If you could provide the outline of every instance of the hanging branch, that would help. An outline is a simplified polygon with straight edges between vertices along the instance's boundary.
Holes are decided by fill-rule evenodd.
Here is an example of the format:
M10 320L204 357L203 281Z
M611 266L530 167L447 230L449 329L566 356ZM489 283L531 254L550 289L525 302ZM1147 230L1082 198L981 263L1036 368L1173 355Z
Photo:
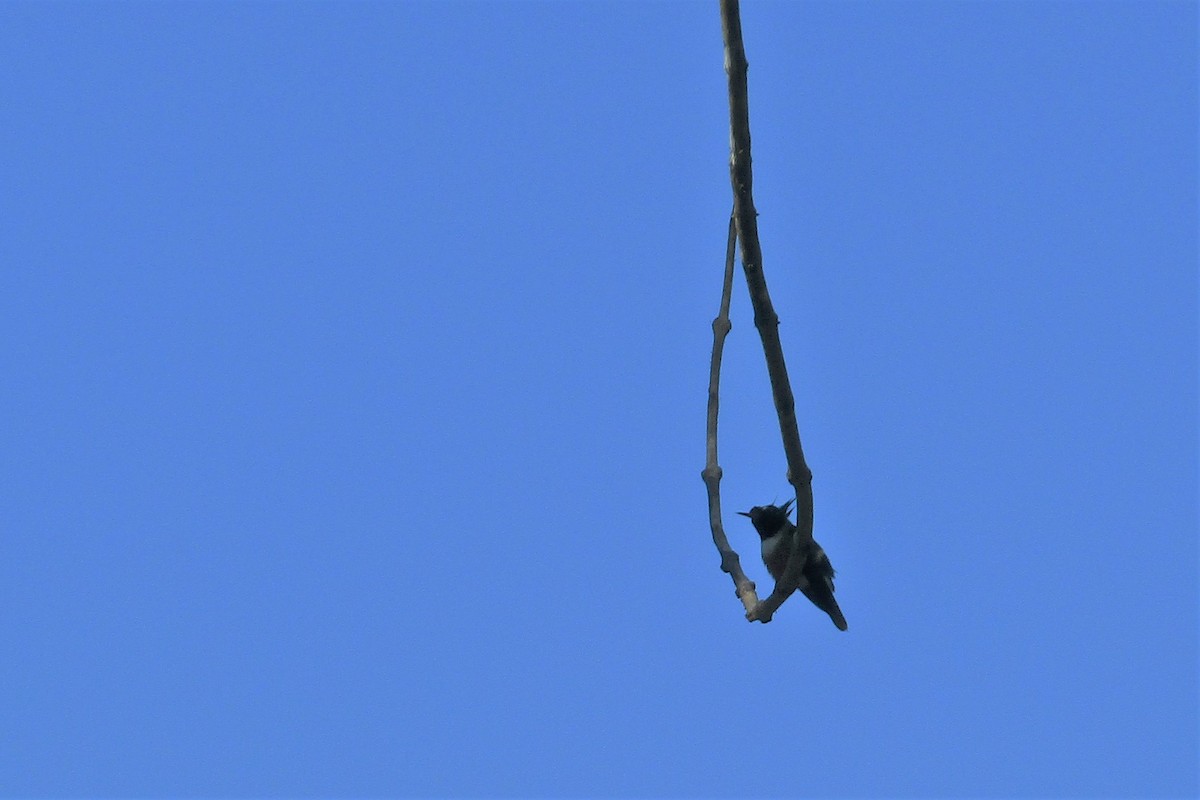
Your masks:
M721 569L733 578L736 593L749 615L759 605L755 584L743 572L738 554L731 548L723 529L720 507L719 483L723 474L717 459L717 430L719 399L719 380L724 341L731 328L729 313L734 270L736 237L736 223L731 213L728 237L723 288L718 316L712 322L714 338L710 368L710 377L708 394L706 445L706 465L701 474L707 489L709 515L713 541L721 556Z
M747 65L742 38L738 0L721 0L720 7L725 48L725 66L728 77L731 135L730 173L734 197L734 216L746 280L754 311L755 323L761 338L788 467L788 479L796 491L797 526L801 543L812 541L813 515L812 476L803 455L790 385L778 332L778 318L771 303L764 275L753 200L747 82ZM769 597L747 612L751 621L769 622L777 609L800 585L808 585L802 574L810 547L802 546L794 548L786 569Z

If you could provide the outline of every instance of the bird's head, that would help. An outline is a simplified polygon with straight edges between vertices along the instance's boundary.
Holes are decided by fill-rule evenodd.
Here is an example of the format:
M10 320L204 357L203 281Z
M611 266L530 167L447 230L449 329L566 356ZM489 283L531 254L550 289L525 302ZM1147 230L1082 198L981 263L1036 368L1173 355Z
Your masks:
M782 529L790 524L788 517L794 500L789 499L780 506L770 505L753 507L747 512L736 512L750 519L761 538L766 539L778 533Z

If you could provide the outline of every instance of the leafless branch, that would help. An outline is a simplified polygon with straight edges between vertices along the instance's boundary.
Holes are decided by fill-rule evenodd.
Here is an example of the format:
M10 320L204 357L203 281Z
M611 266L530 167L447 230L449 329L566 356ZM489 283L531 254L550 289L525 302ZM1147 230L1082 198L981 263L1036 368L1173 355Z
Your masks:
M731 328L729 313L735 260L736 228L735 220L731 214L729 228L723 288L718 316L712 322L714 338L710 368L707 414L706 465L701 474L707 489L709 515L713 541L721 556L721 569L730 575L735 585L735 590L749 615L759 604L755 584L743 572L738 554L731 548L723 529L720 505L719 483L722 477L717 454L717 433L719 402L719 380L724 341Z
M720 6L725 47L725 66L728 78L731 134L730 174L734 196L734 215L744 271L765 356L788 467L788 479L796 491L797 526L801 541L811 541L813 524L812 474L806 463L800 441L792 394L778 332L778 319L770 299L764 274L753 199L747 79L747 65L742 38L738 0L721 0ZM770 596L747 613L751 621L769 622L777 609L804 580L802 574L809 547L796 547L785 571Z

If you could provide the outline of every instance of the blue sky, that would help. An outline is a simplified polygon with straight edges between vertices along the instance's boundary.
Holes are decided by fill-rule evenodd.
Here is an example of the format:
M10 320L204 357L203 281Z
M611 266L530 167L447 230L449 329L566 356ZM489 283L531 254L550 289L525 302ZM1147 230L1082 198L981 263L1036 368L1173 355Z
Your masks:
M747 624L710 541L702 480L706 379L730 202L726 95L717 4L11 3L0 6L0 248L0 346L3 513L0 795L11 796L476 796L1167 797L1197 792L1197 9L1193 3L828 3L748 3L743 9L760 233L814 483L817 535L837 568L848 633L796 597L767 626ZM787 497L783 457L757 337L739 276L724 370L721 456L726 529L752 577L769 592L752 527L732 511Z

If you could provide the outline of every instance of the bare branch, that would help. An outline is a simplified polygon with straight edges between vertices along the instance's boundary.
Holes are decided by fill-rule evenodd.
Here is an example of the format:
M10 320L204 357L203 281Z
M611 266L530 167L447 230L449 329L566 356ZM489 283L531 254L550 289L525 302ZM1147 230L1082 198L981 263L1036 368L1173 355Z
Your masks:
M738 0L721 0L720 6L725 47L725 66L728 77L731 136L730 173L734 196L734 212L744 271L765 356L788 467L788 479L796 491L797 529L802 543L811 542L813 523L812 475L806 463L800 441L792 394L778 332L778 319L770 299L764 275L753 200L747 78L747 66L742 38ZM769 622L774 612L796 589L803 580L802 574L809 547L795 547L783 577L777 582L771 595L747 615L753 621Z
M755 585L743 572L738 554L732 549L723 530L720 506L719 484L722 474L717 455L717 432L719 401L719 380L724 341L731 328L729 313L735 260L736 224L731 214L729 228L723 288L718 316L712 322L714 338L710 368L707 414L706 465L701 475L707 490L709 514L713 540L721 556L721 569L730 575L735 585L735 591L749 615L759 604Z

